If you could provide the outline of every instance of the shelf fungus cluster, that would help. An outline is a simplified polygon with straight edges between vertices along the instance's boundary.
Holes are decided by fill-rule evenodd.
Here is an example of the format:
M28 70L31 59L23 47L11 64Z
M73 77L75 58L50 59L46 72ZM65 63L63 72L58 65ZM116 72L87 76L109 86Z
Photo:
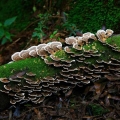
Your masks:
M26 50L23 50L19 52L14 53L11 57L12 60L15 61L21 60L24 59L31 57L33 57L40 56L44 58L46 56L50 54L52 54L58 50L62 49L62 43L60 42L55 41L57 42L51 42L47 44L41 44L37 46L32 46Z
M57 42L51 42L47 44L41 44L37 46L33 46L29 48L26 50L22 50L21 52L17 52L12 55L11 58L13 62L8 65L12 67L16 62L20 61L24 61L27 59L26 58L30 60L35 58L40 59L45 63L46 67L43 67L43 71L45 71L51 67L54 68L55 74L54 74L47 76L46 75L40 76L35 73L37 73L36 71L32 71L32 67L36 68L38 72L39 68L33 64L29 69L30 70L27 70L21 67L21 71L13 73L13 74L8 76L8 77L3 76L5 77L0 76L0 84L1 86L0 91L5 93L12 97L10 97L10 104L14 104L21 101L31 101L37 104L43 102L44 99L48 96L50 96L55 93L56 95L59 91L63 91L63 93L67 93L70 89L72 89L76 86L83 86L84 84L88 84L92 82L95 82L102 79L108 81L120 81L120 51L116 48L110 44L107 43L107 39L113 34L113 31L109 29L105 30L107 31L102 30L98 30L96 34L90 33L91 32L86 33L81 37L75 36L77 37L69 37L65 39L65 44L63 47L61 42L55 41ZM17 68L14 68L14 72L15 70Z

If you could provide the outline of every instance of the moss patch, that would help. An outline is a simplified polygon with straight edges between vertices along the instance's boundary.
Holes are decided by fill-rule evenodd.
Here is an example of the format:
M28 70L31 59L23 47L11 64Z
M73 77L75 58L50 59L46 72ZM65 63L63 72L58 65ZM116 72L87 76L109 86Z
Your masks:
M36 57L38 58L28 58L24 60L17 61L9 64L7 64L0 66L0 76L1 78L6 77L10 77L8 76L15 74L13 73L17 71L26 70L27 68L27 72L31 72L36 74L36 78L44 77L48 76L52 76L59 70L53 70L56 69L49 66L46 64L45 64L44 60L41 60L43 59Z
M64 50L60 50L56 52L55 55L57 57L62 59L60 60L70 60L70 58L69 54L67 54Z
M90 104L89 107L91 108L93 116L94 115L101 115L108 112L109 111L98 104Z
M117 47L118 50L120 50L120 35L115 35L117 36L113 36L107 39L107 43L111 44L112 46Z

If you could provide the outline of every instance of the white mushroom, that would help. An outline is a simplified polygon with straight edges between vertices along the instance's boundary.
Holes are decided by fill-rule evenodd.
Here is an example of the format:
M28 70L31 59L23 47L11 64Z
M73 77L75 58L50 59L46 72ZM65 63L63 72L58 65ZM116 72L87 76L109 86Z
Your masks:
M29 53L30 56L35 57L37 56L37 54L36 50L31 50Z
M57 57L53 55L50 55L50 58L55 61L60 61L60 58Z
M81 46L83 45L83 37L78 37L77 40L77 44Z
M108 29L107 28L106 33L107 38L111 36L112 35L114 31L110 29Z
M88 39L90 39L91 35L91 33L89 32L85 33L84 33L82 37L83 41L87 42L85 43L87 44L88 43Z
M55 51L63 49L62 48L62 43L60 42L54 41L56 42L51 42L50 47L51 48Z
M96 34L91 33L90 36L91 39L96 40L97 40L97 39L95 35Z
M21 55L19 56L23 59L27 59L26 58L30 57L29 52L31 51L27 50L22 50L19 55Z
M38 44L36 51L37 51L37 55L42 56L46 56L47 54L47 53L44 48L47 44L40 44L39 46Z
M51 43L47 44L44 48L44 50L48 52L49 54L53 54L54 52L54 51L50 46Z
M66 44L72 45L76 43L77 43L77 39L73 36L69 37L65 39Z
M14 53L11 57L11 58L13 61L17 61L22 59L20 56L20 52L18 52Z
M37 50L37 53L39 56L43 56L44 57L48 55L48 53L44 48L43 46L42 48Z
M73 52L72 52L70 48L67 46L65 48L64 46L64 51L67 53L75 53Z
M82 47L80 45L79 47L77 43L74 43L73 45L73 49L74 48L78 50L82 50Z
M106 38L106 32L103 30L98 30L96 34L99 40L103 42L105 42Z
M26 50L31 50L29 51L33 50L36 50L37 46L32 46Z

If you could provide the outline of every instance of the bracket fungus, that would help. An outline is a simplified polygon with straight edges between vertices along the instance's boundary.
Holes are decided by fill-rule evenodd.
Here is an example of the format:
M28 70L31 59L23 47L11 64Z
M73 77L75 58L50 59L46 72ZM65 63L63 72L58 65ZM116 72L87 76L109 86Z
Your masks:
M98 40L99 40L104 43L105 43L106 39L111 36L112 36L113 32L113 30L109 29L105 30L107 31L103 30L98 30L96 34L98 38Z
M94 82L101 79L111 81L115 81L120 82L120 46L115 47L111 44L111 39L107 38L113 34L113 30L107 29L106 31L102 30L97 31L96 35L92 33L88 32L89 33L84 33L82 37L74 36L65 39L65 46L62 46L62 43L57 41L30 47L26 50L22 50L21 52L17 52L12 55L11 58L14 62L0 66L0 91L5 93L9 95L11 104L15 104L21 101L31 101L37 104L43 102L46 96L50 96L54 93L58 93L60 89L65 93L72 89L76 86L80 86ZM89 42L92 38L93 42ZM114 41L116 45L118 41Z
M22 59L20 56L20 52L18 52L14 53L11 57L11 58L13 61L17 61Z

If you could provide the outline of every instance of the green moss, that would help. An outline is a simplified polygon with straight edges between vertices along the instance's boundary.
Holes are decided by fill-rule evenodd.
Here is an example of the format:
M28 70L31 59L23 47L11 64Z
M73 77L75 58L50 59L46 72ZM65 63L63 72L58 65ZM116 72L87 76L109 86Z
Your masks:
M92 114L95 115L101 115L108 112L108 109L103 108L103 107L98 104L89 104L89 106L92 110Z
M51 67L46 64L45 63L43 59L36 57L38 58L28 58L24 60L17 61L9 64L7 64L0 66L0 78L7 77L8 77L13 74L15 74L13 73L17 71L26 70L27 68L28 72L36 73L34 74L36 74L36 78L38 78L48 76L52 76L59 70L55 71L57 70L53 70L55 69Z
M77 0L73 2L70 2L70 8L68 16L68 23L71 24L75 24L74 26L76 25L78 29L82 30L84 32L82 33L87 32L89 31L94 33L95 32L99 29L104 25L108 28L110 28L119 31L120 11L119 13L120 9L119 7L120 5L119 1L110 0L104 1L106 0L100 0L102 1L95 0L92 2L89 0Z
M117 36L113 36L107 39L107 43L108 43L114 46L115 48L116 46L119 51L120 49L120 35L115 35Z
M58 51L54 54L56 57L63 59L61 60L70 60L70 58L69 54L67 54L64 50L60 50Z

